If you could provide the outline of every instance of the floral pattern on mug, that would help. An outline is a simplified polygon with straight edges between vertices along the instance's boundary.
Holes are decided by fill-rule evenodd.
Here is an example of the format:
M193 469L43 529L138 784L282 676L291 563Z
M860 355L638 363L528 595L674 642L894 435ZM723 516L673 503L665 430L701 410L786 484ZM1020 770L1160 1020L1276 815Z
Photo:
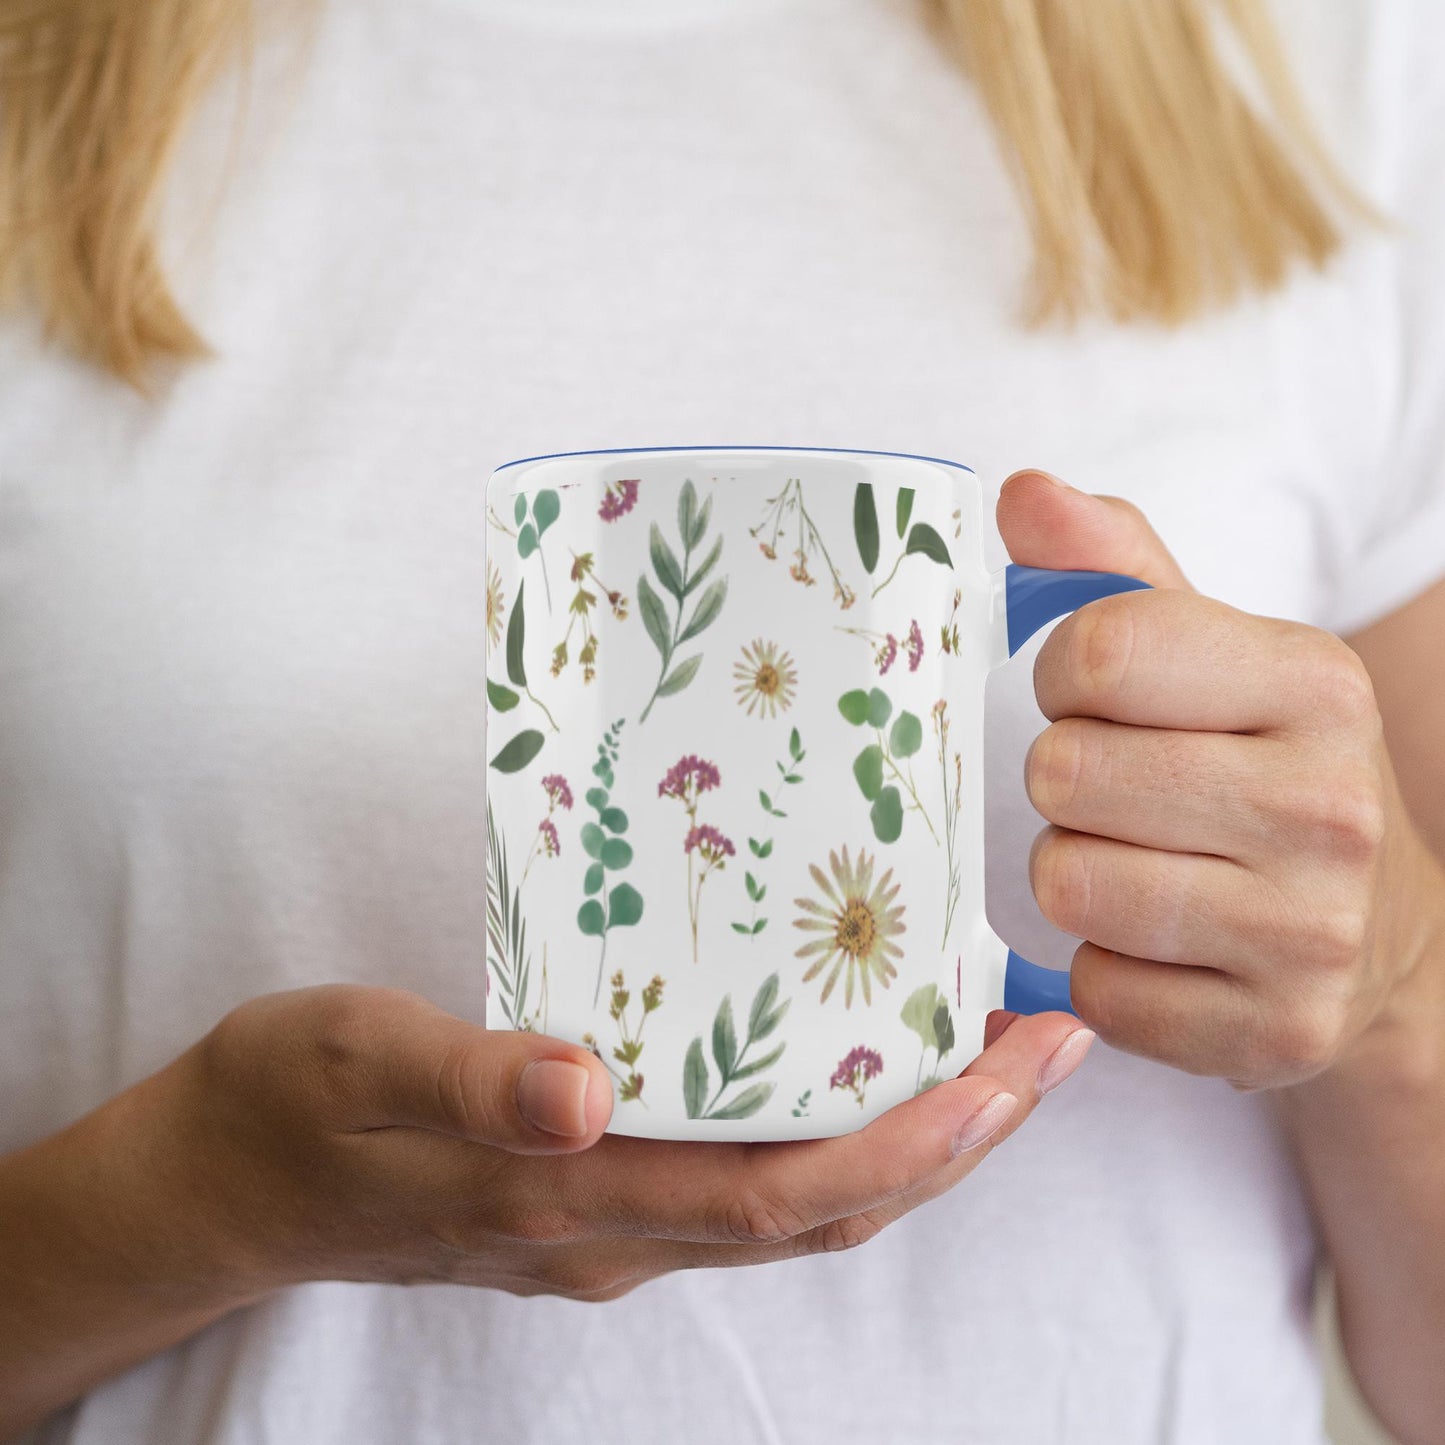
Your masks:
M877 1051L861 1045L852 1049L839 1063L830 1080L830 1089L846 1091L854 1097L861 1109L866 1103L866 1089L869 1082L883 1072L883 1058Z
M735 691L739 703L751 717L755 711L760 718L771 718L791 707L797 683L797 672L792 656L772 642L757 639L742 649L741 660L734 665Z
M727 858L735 855L735 845L714 826L697 822L700 795L719 787L720 775L716 765L690 754L679 759L658 784L658 796L675 799L683 804L688 824L683 846L687 859L687 902L691 930L693 963L697 963L699 955L699 928L703 886L711 873L724 869Z

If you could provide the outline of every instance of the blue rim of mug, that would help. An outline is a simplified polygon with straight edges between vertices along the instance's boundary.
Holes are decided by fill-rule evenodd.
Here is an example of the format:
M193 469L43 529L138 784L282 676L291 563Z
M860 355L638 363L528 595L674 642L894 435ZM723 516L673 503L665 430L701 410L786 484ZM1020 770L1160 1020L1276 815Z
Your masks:
M938 457L892 451L833 447L805 447L770 444L745 446L730 444L707 446L695 445L604 448L544 454L516 459L495 467L494 473L522 465L559 459L647 453L703 452L727 451L754 452L799 452L880 457L921 461L947 466L976 476L973 468L958 462Z

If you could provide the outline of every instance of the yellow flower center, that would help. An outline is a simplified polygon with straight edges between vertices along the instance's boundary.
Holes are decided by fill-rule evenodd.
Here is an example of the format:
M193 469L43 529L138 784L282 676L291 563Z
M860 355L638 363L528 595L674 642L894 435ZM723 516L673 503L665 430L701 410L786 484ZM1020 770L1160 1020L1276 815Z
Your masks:
M876 937L876 920L864 900L850 898L838 920L835 938L837 947L854 959L870 956Z
M779 690L781 681L777 670L771 663L764 663L757 670L754 681L754 687L756 691L766 696L774 696Z

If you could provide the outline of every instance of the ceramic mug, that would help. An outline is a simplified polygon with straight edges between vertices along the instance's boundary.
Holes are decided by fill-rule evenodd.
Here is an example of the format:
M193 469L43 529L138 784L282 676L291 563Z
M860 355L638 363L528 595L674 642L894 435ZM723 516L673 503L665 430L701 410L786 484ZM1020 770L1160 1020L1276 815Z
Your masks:
M611 1132L656 1138L772 1140L844 1134L964 1066L980 1049L987 1010L1068 1008L1068 976L1020 959L989 929L984 910L983 706L985 678L1041 626L1086 601L1146 584L1118 575L983 567L983 493L973 471L954 462L901 454L820 449L681 447L548 455L502 465L488 481L486 534L487 1026L542 1031L594 1049L615 1080Z

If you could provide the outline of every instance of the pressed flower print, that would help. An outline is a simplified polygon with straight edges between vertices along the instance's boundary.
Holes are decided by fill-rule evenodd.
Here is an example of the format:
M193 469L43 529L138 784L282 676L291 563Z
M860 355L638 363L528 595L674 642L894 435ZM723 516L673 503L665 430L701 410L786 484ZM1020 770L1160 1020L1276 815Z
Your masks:
M795 919L795 928L820 935L795 951L798 958L812 960L802 980L806 983L826 973L820 1001L825 1003L842 975L844 979L845 1007L851 1007L856 982L866 1003L871 1004L873 982L886 989L897 973L893 960L903 955L895 939L905 931L903 904L894 903L901 885L893 883L891 867L875 882L875 859L860 849L854 865L846 847L829 855L831 877L815 864L809 870L823 901L801 897L794 900L807 916Z
M505 615L505 600L501 576L494 562L489 562L488 566L486 592L486 628L488 649L500 643Z
M780 650L775 643L758 639L742 649L742 660L734 665L735 689L740 704L748 714L768 718L775 717L780 709L786 711L794 700L797 678L795 665L790 654Z
M839 1063L830 1080L830 1089L847 1091L855 1098L861 1109L865 1104L866 1085L883 1072L883 1059L877 1051L863 1046L858 1046L851 1050Z

